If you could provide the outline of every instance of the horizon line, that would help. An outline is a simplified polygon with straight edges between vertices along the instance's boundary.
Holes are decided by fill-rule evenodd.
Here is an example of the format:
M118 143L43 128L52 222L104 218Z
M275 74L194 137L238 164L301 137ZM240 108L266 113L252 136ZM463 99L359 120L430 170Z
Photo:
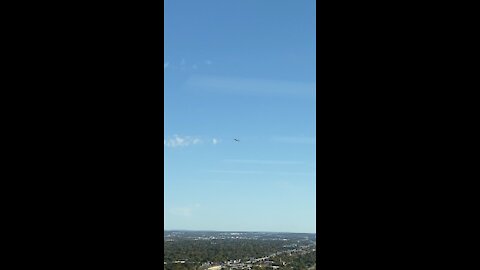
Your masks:
M318 232L300 232L272 231L257 231L237 230L198 230L180 229L164 229L164 233L166 231L173 231L192 232L225 232L244 233L242 232L249 233L283 233L302 234L315 234Z

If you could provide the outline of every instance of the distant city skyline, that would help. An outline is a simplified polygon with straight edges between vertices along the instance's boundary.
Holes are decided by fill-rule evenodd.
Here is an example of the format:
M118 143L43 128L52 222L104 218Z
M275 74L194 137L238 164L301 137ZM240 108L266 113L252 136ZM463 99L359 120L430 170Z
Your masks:
M316 1L259 1L255 0L233 1L211 0L205 1L183 0L165 0L164 53L164 131L164 230L183 231L254 232L316 233L316 38Z

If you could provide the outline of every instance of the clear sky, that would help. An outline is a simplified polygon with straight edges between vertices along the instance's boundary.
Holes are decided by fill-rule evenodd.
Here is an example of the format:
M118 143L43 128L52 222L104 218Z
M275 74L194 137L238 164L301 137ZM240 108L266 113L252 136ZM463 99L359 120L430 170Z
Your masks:
M165 121L164 145L165 229L247 231L314 232L316 227L316 151L316 27L315 0L309 0L201 0L165 0L164 53L164 83ZM233 142L236 137L240 142Z

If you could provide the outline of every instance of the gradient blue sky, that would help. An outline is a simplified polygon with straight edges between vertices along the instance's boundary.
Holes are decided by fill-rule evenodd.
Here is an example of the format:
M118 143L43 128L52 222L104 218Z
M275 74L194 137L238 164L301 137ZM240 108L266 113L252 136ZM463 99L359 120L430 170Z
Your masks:
M261 1L257 0L165 0L164 53L164 72L165 124L164 145L165 229L250 231L315 232L316 222L316 166L316 100L316 9L314 0ZM240 138L240 143L233 142L233 138Z

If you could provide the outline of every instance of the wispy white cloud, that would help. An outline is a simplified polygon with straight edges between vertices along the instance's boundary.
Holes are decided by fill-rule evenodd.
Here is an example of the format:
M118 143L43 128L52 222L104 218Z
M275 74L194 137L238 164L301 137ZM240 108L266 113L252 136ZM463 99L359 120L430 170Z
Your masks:
M188 90L227 94L250 95L288 96L301 97L314 97L316 94L316 83L308 83L287 81L254 79L244 78L214 77L209 76L193 76L188 79L184 86Z
M221 142L219 139L215 138L208 140L205 141L198 137L188 136L182 136L174 135L173 137L167 138L164 139L164 146L170 148L175 148L192 146L201 144L205 142L208 143L215 145L219 144Z
M186 217L190 217L192 214L192 208L188 207L174 207L176 208L171 208L169 212L173 215L178 216Z
M164 62L164 70L168 69L172 70L191 71L196 71L200 69L203 67L210 66L214 63L212 61L208 60L203 63L188 63L187 59L183 58L179 61L171 63L169 62Z
M164 146L171 148L184 147L200 144L202 142L201 139L193 137L187 136L182 137L182 136L175 135L172 138L164 139Z
M193 204L195 205L190 205L177 207L173 207L169 209L170 214L177 216L184 217L191 217L196 209L198 209L202 206L198 203Z

